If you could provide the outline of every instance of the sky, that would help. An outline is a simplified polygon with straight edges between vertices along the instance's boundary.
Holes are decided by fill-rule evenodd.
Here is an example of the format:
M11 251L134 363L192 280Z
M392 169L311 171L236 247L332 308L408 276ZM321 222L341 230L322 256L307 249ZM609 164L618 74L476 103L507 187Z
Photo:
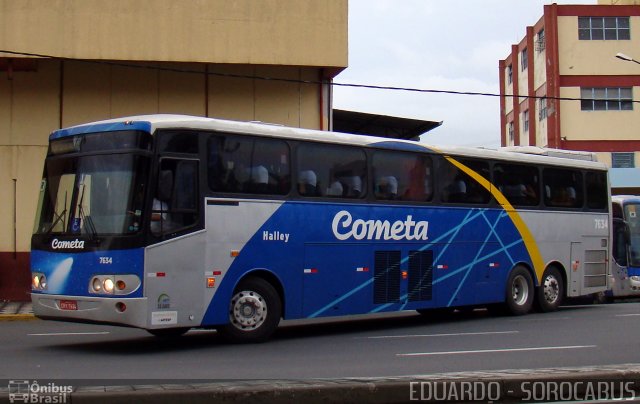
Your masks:
M527 26L532 26L543 16L543 6L554 1L532 0L349 0L349 66L335 78L333 82L371 85L491 93L499 94L498 63L510 54L512 44L517 44L524 38ZM442 125L420 137L423 142L438 145L500 147L499 98L495 97L418 93L402 91L363 89L335 86L334 91L333 108L435 121L444 121ZM556 0L557 4L597 4L596 0Z

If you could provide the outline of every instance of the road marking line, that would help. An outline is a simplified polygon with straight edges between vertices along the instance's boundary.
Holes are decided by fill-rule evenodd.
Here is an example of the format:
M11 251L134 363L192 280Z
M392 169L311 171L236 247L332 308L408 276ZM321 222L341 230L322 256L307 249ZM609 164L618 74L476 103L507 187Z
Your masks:
M396 356L422 356L445 355L463 354L486 353L514 352L529 351L554 350L570 349L574 349L595 348L597 345L584 345L582 346L562 346L540 347L518 348L497 349L481 350L452 351L438 352L409 353L400 354L396 354Z
M510 322L525 322L544 321L553 321L564 320L568 320L573 319L570 317L556 317L552 318L531 318L511 319L507 320Z
M614 316L616 317L625 317L636 316L640 316L640 313L637 313L633 314L620 314Z
M105 335L110 333L108 332L78 332L72 333L74 332L70 332L66 333L40 333L26 334L29 336L64 336L83 335Z
M378 339L408 338L431 337L439 337L462 336L471 336L484 335L507 334L512 334L519 333L519 331L499 331L495 332L481 332L459 333L454 333L432 334L422 334L394 335L375 336L361 337L355 337L355 338Z

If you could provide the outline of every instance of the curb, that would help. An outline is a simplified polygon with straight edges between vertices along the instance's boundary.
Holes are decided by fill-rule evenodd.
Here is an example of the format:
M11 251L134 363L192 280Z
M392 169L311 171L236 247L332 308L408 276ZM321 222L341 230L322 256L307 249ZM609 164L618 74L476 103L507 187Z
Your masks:
M0 322L5 321L24 321L37 320L37 319L34 314L0 314Z
M140 384L117 386L87 386L74 388L67 398L74 403L172 403L178 400L193 403L257 403L274 404L303 402L307 404L348 403L402 403L415 401L456 403L475 402L509 403L551 401L569 401L640 402L640 364L594 367L452 373L382 378L287 380L225 381L203 383L147 384ZM0 403L9 403L9 392L7 388L0 388ZM64 386L66 382L60 381L56 385Z
M0 304L0 321L24 321L36 319L33 312L32 303L30 302L12 302L2 301Z

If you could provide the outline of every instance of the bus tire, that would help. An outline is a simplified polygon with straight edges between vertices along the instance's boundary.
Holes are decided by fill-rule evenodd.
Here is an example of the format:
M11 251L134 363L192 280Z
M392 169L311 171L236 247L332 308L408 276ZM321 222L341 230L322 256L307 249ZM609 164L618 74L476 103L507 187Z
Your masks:
M527 269L521 266L516 266L509 275L506 286L506 294L505 307L510 315L523 315L528 313L532 307L534 299L534 292L533 281L531 275Z
M550 267L544 274L542 278L541 283L536 292L536 307L542 312L549 312L556 311L562 302L564 294L564 284L563 279L559 271L554 267Z
M261 278L251 277L240 282L235 291L229 304L229 323L219 328L221 335L230 342L249 343L264 342L271 336L276 329L280 321L282 313L282 304L276 289L267 281Z

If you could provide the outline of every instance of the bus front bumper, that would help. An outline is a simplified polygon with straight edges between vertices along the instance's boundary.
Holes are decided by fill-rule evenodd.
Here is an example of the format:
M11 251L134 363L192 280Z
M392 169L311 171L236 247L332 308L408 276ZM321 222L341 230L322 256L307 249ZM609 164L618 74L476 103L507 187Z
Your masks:
M147 298L121 298L85 297L31 293L34 315L39 318L78 322L105 323L143 328L147 328ZM122 311L122 303L127 307Z

